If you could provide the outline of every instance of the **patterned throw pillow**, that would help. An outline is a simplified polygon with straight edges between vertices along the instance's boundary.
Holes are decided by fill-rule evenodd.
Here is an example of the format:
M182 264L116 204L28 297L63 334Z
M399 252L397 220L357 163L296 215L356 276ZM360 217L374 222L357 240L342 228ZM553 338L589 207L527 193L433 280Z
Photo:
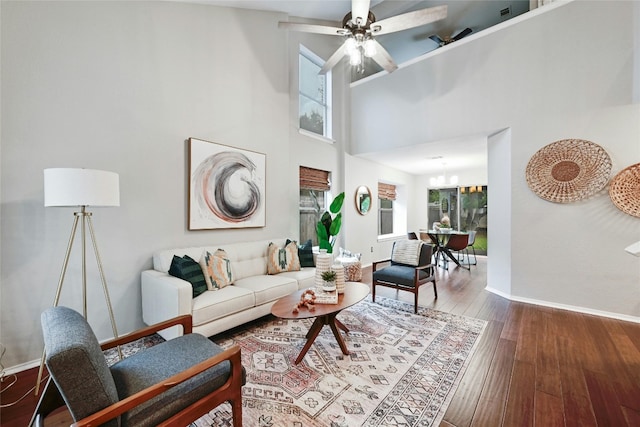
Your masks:
M173 276L190 282L192 286L192 294L194 298L205 292L208 288L200 264L187 255L180 257L174 255L168 273Z
M419 240L400 240L395 242L392 253L391 260L395 263L399 263L418 267L420 259L420 253L423 242Z
M200 265L202 269L207 286L209 290L217 290L233 283L233 276L231 268L231 263L225 251L221 249L217 249L213 254L205 250L202 255L200 261Z
M300 262L301 267L315 267L313 256L313 246L312 241L310 238L308 241L298 247L298 254Z
M283 249L274 244L270 243L268 248L267 265L268 274L276 274L288 271L296 271L300 270L300 261L298 255L297 241L290 241Z

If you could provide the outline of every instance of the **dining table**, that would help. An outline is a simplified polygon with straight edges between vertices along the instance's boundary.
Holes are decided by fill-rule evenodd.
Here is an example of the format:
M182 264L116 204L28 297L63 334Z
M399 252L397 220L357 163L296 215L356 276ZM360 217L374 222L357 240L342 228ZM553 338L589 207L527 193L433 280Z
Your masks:
M433 244L434 248L435 264L439 265L438 259L442 256L445 266L448 257L450 259L458 266L462 266L458 259L447 246L448 243L451 236L456 234L463 235L467 235L469 233L457 231L452 229L440 228L441 229L420 230L419 233L420 240Z

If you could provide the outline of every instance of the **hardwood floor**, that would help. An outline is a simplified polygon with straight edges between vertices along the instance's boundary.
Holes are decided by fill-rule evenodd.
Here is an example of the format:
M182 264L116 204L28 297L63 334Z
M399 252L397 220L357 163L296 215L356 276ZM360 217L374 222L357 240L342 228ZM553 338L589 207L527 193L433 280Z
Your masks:
M428 286L420 290L419 305L452 313L487 320L488 324L440 427L492 426L618 426L640 426L640 324L633 323L510 301L486 291L486 257L478 257L479 263L469 271L459 268L448 271L438 269L438 300L434 302L433 295ZM413 294L379 287L376 294L412 302ZM370 270L363 279L371 284Z
M489 426L582 426L640 426L640 324L632 323L509 301L486 291L486 258L478 257L479 264L470 271L458 268L447 271L438 268L438 300L434 302L432 290L427 286L420 290L420 305L465 316L483 319L488 323L474 355L442 422L441 427ZM31 393L27 398L14 406L0 409L0 425L8 427L25 427L37 402ZM36 368L19 374L18 382L0 395L2 405L15 401L35 384ZM413 294L379 287L376 294L412 303ZM371 270L365 268L363 282L371 284Z

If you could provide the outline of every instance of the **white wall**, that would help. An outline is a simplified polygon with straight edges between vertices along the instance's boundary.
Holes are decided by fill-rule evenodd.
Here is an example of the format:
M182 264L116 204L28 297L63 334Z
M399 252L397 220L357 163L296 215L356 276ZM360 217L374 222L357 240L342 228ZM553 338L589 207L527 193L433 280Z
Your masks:
M343 210L345 233L345 247L350 251L362 254L362 264L366 266L373 261L384 259L390 256L393 241L398 238L406 238L406 230L411 227L414 222L413 215L416 210L414 193L416 178L410 174L400 171L356 157L345 154L345 206ZM378 201L377 194L379 181L397 185L398 191L398 201L394 203L394 208L398 207L403 212L398 218L394 217L394 229L399 230L397 235L378 239ZM355 193L357 188L362 185L368 186L372 193L372 203L370 211L365 215L360 215L357 211L355 205Z
M94 224L120 334L141 326L140 271L151 267L152 251L172 247L237 242L298 235L297 214L297 168L290 145L289 51L286 31L277 29L277 22L288 18L281 14L168 2L2 2L1 159L1 341L8 349L2 362L6 368L39 359L42 349L39 313L52 303L73 217L73 208L43 208L43 169L50 167L81 167L111 170L120 174L121 207L94 209ZM187 231L187 153L185 140L190 136L267 154L266 227L239 230ZM101 340L112 336L92 253L88 258L89 319ZM80 309L79 254L74 252L60 303ZM336 159L335 152L322 155Z
M288 48L289 62L291 67L289 85L289 119L292 124L289 130L290 150L291 162L289 166L296 179L299 177L299 167L304 166L329 171L331 179L331 196L334 197L344 190L344 168L342 152L350 142L349 133L343 129L349 125L349 93L345 88L348 84L348 76L344 62L335 66L331 73L332 97L332 122L333 134L331 139L313 136L306 132L300 132L298 128L299 118L299 104L298 56L300 43L322 58L329 58L337 48L342 40L340 38L324 37L313 34L291 31L288 35ZM288 212L299 212L299 188L297 180L294 185L288 186L287 190L291 192ZM296 237L299 233L299 215L291 215L290 219L295 226ZM344 245L344 232L340 231L336 245ZM299 22L310 22L297 18L292 18ZM316 25L322 21L313 21Z
M640 4L636 2L576 1L548 5L445 47L391 74L371 78L352 87L352 121L352 129L360 129L352 138L352 155L387 149L397 140L404 146L482 133L489 135L502 129L511 129L507 163L489 164L490 212L494 203L510 204L511 216L507 232L491 233L496 224L489 224L490 246L501 250L501 256L490 248L490 270L511 283L487 283L490 289L508 289L512 298L638 320L640 316L640 259L627 255L622 249L640 237L640 221L615 209L605 191L584 202L560 205L544 201L529 190L523 173L528 161L537 150L554 141L567 138L580 138L594 141L606 149L613 161L613 174L640 160L640 107L633 95L640 77L637 67ZM503 195L494 191L500 187L491 178L511 175L511 180ZM504 168L509 168L509 174L495 173ZM493 269L509 265L510 271Z

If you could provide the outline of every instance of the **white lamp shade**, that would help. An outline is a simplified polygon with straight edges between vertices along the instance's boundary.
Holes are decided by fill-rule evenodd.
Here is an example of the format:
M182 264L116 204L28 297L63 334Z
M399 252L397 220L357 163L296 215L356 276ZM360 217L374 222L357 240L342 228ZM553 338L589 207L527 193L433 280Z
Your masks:
M61 206L120 206L119 189L119 174L112 172L99 170L75 168L50 168L44 170L44 207Z

